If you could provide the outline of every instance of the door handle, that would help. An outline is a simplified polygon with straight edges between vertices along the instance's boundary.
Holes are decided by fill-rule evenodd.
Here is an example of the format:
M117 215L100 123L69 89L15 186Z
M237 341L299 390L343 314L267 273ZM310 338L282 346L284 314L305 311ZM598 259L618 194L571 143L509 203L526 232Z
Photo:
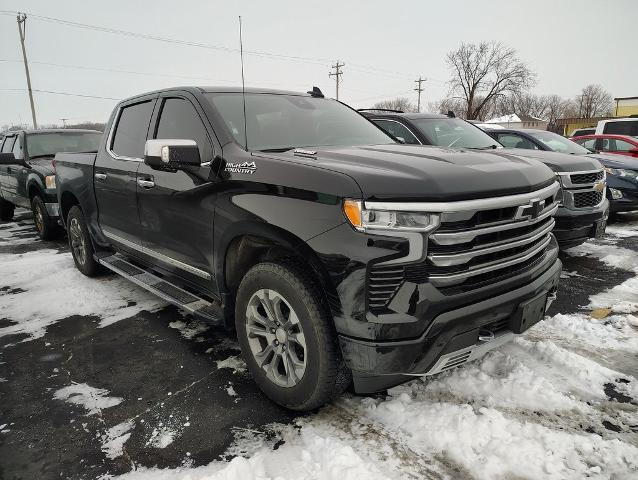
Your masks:
M150 180L138 179L138 181L137 182L140 187L147 188L153 188L155 185L154 181Z
M103 173L97 173L94 175L95 179L100 180L105 180L107 179L107 175Z

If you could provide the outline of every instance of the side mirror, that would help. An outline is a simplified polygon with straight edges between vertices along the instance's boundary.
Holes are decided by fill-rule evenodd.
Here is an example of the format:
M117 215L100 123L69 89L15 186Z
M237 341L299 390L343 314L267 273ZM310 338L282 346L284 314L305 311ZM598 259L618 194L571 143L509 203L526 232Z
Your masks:
M394 137L400 142L398 143L404 144L406 143L405 139L403 137L399 136L396 136L398 137Z
M25 161L21 160L17 160L12 152L6 152L4 153L0 153L0 165L23 165Z
M157 170L178 170L186 167L201 166L201 160L198 147L195 141L182 139L155 139L146 141L145 150L144 163L150 167Z

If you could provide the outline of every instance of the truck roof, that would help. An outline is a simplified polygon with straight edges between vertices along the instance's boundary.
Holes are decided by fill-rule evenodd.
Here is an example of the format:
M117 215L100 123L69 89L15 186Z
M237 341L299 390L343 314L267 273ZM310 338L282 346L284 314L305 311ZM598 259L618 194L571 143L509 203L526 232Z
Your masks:
M138 94L122 100L119 103L140 97L144 97L150 95L173 91L188 91L194 93L242 93L242 86L179 86L177 87L165 88ZM307 92L303 92L273 89L269 89L254 87L245 87L244 92L251 94L268 94L291 95L311 97L311 95Z
M58 128L50 128L46 129L25 129L9 131L3 133L4 136L10 136L14 134L23 133L30 134L53 133L103 133L97 130L84 129Z

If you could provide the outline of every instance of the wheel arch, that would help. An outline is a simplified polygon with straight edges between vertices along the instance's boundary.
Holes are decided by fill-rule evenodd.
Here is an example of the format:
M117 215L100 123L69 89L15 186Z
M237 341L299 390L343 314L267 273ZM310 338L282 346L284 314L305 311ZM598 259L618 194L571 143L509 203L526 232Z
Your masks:
M331 312L329 299L337 296L327 271L317 255L302 239L289 232L270 224L255 222L238 222L226 231L216 246L215 271L218 290L224 302L225 320L227 328L234 326L234 303L237 289L241 281L250 268L258 263L266 261L289 261L310 269L312 276L323 293L323 300Z

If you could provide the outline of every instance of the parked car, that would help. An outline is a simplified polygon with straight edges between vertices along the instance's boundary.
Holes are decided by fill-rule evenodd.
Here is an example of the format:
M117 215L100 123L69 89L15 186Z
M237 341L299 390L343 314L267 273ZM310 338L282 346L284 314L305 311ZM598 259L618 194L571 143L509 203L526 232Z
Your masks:
M559 186L552 171L536 160L519 158L514 161L476 150L457 151L401 145L355 111L314 89L307 94L255 89L219 88L166 89L121 101L112 114L97 154L57 154L56 175L60 205L77 269L91 277L103 265L200 318L235 329L244 359L257 384L273 401L297 411L315 408L342 392L352 380L357 393L377 391L421 375L435 374L474 359L542 319L547 305L554 298L561 267L553 230Z
M485 150L490 151L501 158L508 158L525 156L538 159L554 170L562 185L562 203L556 215L556 226L554 231L561 248L569 248L582 243L589 238L599 237L604 234L608 215L609 203L605 198L604 173L602 165L595 159L584 157L575 158L567 155L536 150L521 150L521 148L534 148L532 141L517 135L513 142L503 141L503 145L513 149L505 149L484 131L464 120L444 115L421 113L401 113L366 111L365 115L382 128L405 143L423 145L434 145L447 148ZM512 138L510 129L501 128L488 132L492 135L504 136L505 140ZM541 134L552 133L538 130L528 130Z
M506 132L499 130L494 130L486 132L505 145L518 145L522 148L532 148L536 151L554 151L591 158L599 162L605 167L607 190L606 196L610 203L610 213L638 210L638 182L637 178L638 166L635 159L629 156L599 152L595 153L581 145L552 132L541 132L534 130L510 130Z
M626 118L617 118L599 121L594 134L600 135L605 134L626 135L627 136L638 137L638 117L633 116Z
M572 137L577 136L594 134L596 129L594 127L590 128L587 128L575 129L571 134Z
M13 219L15 206L30 208L33 212L35 225L40 238L47 240L55 236L58 229L58 220L59 212L54 174L55 168L53 159L56 152L87 152L96 151L102 134L98 131L66 129L44 129L42 130L23 130L8 132L2 141L0 147L0 220L7 221Z
M602 135L589 135L573 137L569 139L593 152L603 152L611 154L617 154L630 156L638 158L638 137L632 137L620 135L612 135L606 134Z

